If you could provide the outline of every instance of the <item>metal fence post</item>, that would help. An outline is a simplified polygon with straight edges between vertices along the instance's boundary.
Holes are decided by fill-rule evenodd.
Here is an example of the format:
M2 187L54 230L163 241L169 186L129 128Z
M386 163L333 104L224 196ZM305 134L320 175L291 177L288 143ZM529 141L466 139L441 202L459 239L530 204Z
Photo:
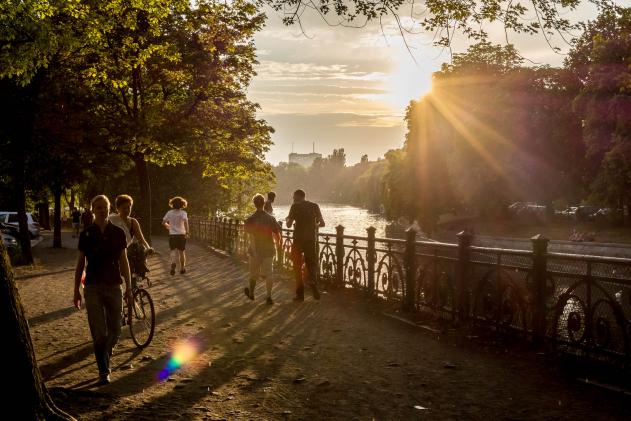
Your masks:
M404 309L411 312L414 308L415 285L416 263L416 243L415 245L416 237L416 231L412 228L408 228L406 231L405 264L405 292Z
M532 285L534 289L533 294L534 299L533 320L533 331L535 343L541 343L545 337L546 327L546 289L547 267L547 251L549 240L539 233L531 238L533 250L533 266L532 271L533 281Z
M226 227L228 223L229 219L224 217L221 222L220 239L220 248L225 251L226 247Z
M336 228L336 261L337 265L336 272L336 281L339 287L343 287L344 283L344 226L338 225Z
M368 235L367 250L367 260L368 282L368 290L371 295L375 292L375 276L376 254L375 238L376 228L371 226L366 229Z
M472 235L465 231L463 231L458 234L458 258L456 278L456 293L457 313L460 321L467 319L469 315L469 281L468 277L469 273L468 269L470 260L470 248L472 240Z
M234 250L234 229L233 229L235 221L235 220L231 218L228 220L227 231L227 239L226 250L229 254L233 254Z
M239 218L234 220L234 224L233 239L234 237L232 251L233 253L238 255L240 253L239 244L240 246L239 229L240 222Z
M215 217L214 220L214 228L213 245L215 248L219 248L220 244L220 234L221 220L219 217Z

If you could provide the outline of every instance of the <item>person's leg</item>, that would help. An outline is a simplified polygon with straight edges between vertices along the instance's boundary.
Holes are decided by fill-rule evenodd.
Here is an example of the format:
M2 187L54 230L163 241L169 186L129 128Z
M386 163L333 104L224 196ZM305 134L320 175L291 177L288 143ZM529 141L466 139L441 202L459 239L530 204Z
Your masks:
M105 310L105 319L107 328L106 351L107 363L108 371L110 371L110 360L114 349L121 335L122 317L123 294L120 286L108 286L103 288L103 298Z
M179 250L180 271L181 273L185 273L186 269L186 257L185 250Z
M180 273L182 274L186 272L186 256L185 252L186 242L186 238L183 234L180 239L179 251L180 269Z
M178 258L177 242L177 238L173 235L169 235L170 258L171 266L170 273L171 275L175 275L175 270Z
M291 255L292 259L296 290L296 299L304 299L304 282L302 276L302 265L303 261L302 256L302 248L300 243L294 242L291 248Z
M272 294L273 280L272 276L273 270L273 257L262 258L261 265L261 277L265 279L267 296L267 303L271 305L272 303L273 305Z
M248 286L245 287L244 290L245 295L251 300L254 300L254 291L258 277L260 276L260 263L259 259L253 256L249 256L249 273Z
M105 311L102 297L98 288L92 284L84 288L84 294L87 313L90 330L93 342L94 351L100 378L102 379L109 375L109 369L107 353L107 329Z
M317 281L319 269L317 251L315 242L310 242L304 245L304 254L305 264L307 272L307 282L312 291L314 299L319 299L320 295Z

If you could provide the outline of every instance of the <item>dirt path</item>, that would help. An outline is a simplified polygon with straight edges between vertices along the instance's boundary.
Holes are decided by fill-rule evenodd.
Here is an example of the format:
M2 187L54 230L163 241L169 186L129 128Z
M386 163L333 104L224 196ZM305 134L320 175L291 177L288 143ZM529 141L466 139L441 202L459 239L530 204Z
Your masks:
M555 364L549 364L533 353L511 353L415 328L383 316L380 309L353 293L336 291L324 295L319 303L308 297L301 305L291 301L291 283L285 278L275 286L273 307L265 305L263 284L258 286L254 304L243 295L246 274L242 266L227 258L217 257L192 244L189 248L189 272L184 275L169 276L166 241L159 238L154 241L161 255L150 258L152 285L150 291L157 306L158 322L156 335L150 347L139 353L125 329L113 359L115 369L110 386L95 387L96 371L85 311L77 311L71 306L76 239L63 237L67 249L52 250L50 237L35 248L38 267L18 270L18 285L27 314L40 368L60 407L81 419L119 419L152 420L170 419L301 420L530 419L631 419L631 403L618 395L579 383L560 374ZM162 382L158 378L176 344L184 340L198 347L196 357Z

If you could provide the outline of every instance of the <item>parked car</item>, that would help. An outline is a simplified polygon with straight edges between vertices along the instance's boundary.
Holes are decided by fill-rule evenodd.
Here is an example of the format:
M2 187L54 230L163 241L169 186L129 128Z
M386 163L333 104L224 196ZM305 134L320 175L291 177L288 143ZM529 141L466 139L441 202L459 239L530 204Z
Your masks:
M604 217L609 217L615 214L615 210L611 208L600 208L600 209L591 215L591 217L595 218Z
M507 207L509 211L514 217L525 222L528 221L542 221L546 219L547 215L547 206L543 205L539 205L535 202L516 202Z
M40 234L40 229L39 222L36 216L29 212L27 212L27 219L28 227L31 238L37 238ZM0 222L4 223L9 225L18 226L18 216L17 212L7 211L0 211Z
M575 218L578 220L586 220L592 216L594 214L599 211L600 208L597 206L591 206L585 205L587 206L578 206L575 214Z
M19 244L15 237L6 233L2 232L2 241L3 241L8 253L9 253L9 256L13 256L16 252L18 250Z
M534 206L538 206L536 202L515 202L507 207L514 214L518 211L519 211L528 207Z
M564 210L559 213L564 217L571 218L575 218L578 207L576 206L570 206L572 207L568 207Z
M2 222L0 222L0 232L7 234L15 238L19 238L19 229L17 226L13 225L6 224Z

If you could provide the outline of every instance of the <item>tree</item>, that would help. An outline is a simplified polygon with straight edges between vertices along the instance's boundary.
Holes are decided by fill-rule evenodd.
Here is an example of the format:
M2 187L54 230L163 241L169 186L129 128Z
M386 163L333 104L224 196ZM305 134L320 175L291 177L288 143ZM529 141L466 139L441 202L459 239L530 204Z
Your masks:
M604 10L595 21L587 25L583 34L577 41L565 64L580 82L580 93L575 100L575 107L583 120L583 135L587 148L587 152L593 173L591 190L594 196L617 208L625 208L628 223L631 223L631 199L628 194L630 185L631 169L628 164L631 150L631 72L628 68L631 64L631 9L612 6Z
M111 149L128 157L136 168L140 190L139 211L147 233L150 238L151 196L148 174L148 162L161 165L185 163L190 156L206 164L205 174L221 178L235 177L242 179L270 170L262 164L262 154L267 150L271 128L262 120L256 119L257 105L247 101L245 90L253 73L254 53L253 34L263 26L264 18L253 5L241 1L223 4L207 1L191 2L171 0L166 8L164 2L146 1L131 6L124 2L95 3L92 15L101 31L87 72L99 100L92 111L96 120L101 121L103 134Z
M6 375L11 378L11 386L10 391L6 392L14 404L19 404L20 417L24 419L41 420L72 420L72 417L56 407L47 390L36 361L34 349L20 297L14 279L12 270L4 243L0 241L0 306L0 326L6 338L2 348L2 354L6 360L11 362ZM4 408L10 412L17 408Z
M23 263L31 264L33 260L30 244L30 237L27 223L26 210L27 175L29 170L29 154L33 149L33 131L35 108L35 102L38 92L37 82L25 87L18 86L11 80L0 80L0 87L3 93L0 103L0 147L2 151L2 159L0 165L10 184L11 188L12 203L17 211L20 235L21 255Z
M451 175L445 161L446 151L436 134L439 130L436 126L437 122L434 118L437 114L435 107L430 96L418 101L412 101L406 112L405 118L408 125L405 144L401 155L390 153L387 156L390 166L389 175L387 179L387 188L390 193L390 200L401 203L396 206L391 206L389 211L390 217L406 216L410 221L416 220L429 236L435 231L440 215L456 206L456 199L452 188ZM392 194L393 190L397 191L403 187L404 191ZM400 193L406 198L397 198Z

